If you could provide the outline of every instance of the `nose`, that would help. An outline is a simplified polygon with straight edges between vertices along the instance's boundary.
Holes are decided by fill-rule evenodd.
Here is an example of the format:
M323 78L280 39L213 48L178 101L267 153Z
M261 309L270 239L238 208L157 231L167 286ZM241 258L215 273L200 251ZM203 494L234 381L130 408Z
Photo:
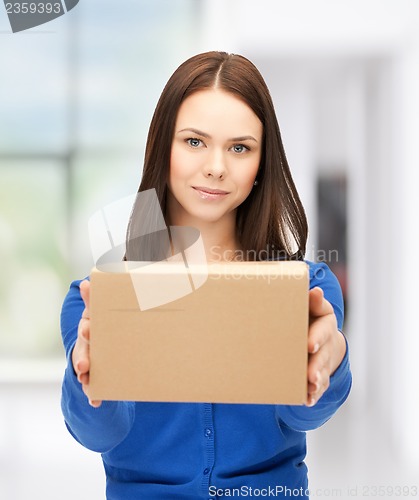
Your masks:
M227 170L224 156L222 151L214 151L210 156L204 167L204 175L208 178L213 177L213 178L221 180L225 178Z

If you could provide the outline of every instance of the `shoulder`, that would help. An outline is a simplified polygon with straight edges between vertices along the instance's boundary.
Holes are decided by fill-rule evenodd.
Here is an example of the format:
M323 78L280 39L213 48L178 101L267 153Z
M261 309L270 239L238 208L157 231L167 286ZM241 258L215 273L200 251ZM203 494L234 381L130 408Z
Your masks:
M330 302L334 309L338 324L338 328L341 329L343 325L344 309L344 302L341 287L337 278L325 262L321 262L317 263L305 260L306 263L309 267L309 273L310 289L316 287L320 287L323 291L325 298Z

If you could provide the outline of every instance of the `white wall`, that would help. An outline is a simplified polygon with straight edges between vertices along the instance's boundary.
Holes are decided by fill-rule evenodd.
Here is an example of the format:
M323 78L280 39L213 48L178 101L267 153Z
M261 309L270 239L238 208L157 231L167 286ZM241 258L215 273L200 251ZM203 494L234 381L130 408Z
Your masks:
M413 0L345 0L255 1L245 0L207 0L202 49L218 49L245 54L259 66L271 88L278 111L288 157L308 212L312 229L317 223L313 206L314 172L318 151L314 141L313 88L319 84L334 91L328 76L344 87L346 128L330 138L330 157L342 156L349 180L350 319L348 325L354 375L354 387L350 404L357 418L364 418L370 413L372 424L382 429L383 440L393 443L392 451L407 468L419 467L419 440L414 430L419 409L419 393L415 370L416 355L419 345L416 322L419 275L417 264L419 198L414 176L419 164L418 132L419 122L419 4ZM329 68L322 79L320 70L325 60Z

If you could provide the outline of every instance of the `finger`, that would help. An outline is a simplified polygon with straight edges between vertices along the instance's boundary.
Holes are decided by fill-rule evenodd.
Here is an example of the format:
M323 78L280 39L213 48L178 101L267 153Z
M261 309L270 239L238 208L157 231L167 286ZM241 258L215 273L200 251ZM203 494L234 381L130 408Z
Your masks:
M309 382L315 383L318 376L318 372L322 372L325 368L330 370L330 347L327 339L314 354L309 353L308 361L307 376Z
M87 318L82 318L79 323L78 332L78 336L80 339L88 344L90 344L90 320Z
M101 407L102 401L100 400L91 400L89 396L88 387L88 380L87 382L82 384L82 389L86 396L91 407L98 408L100 405Z
M76 359L75 365L75 369L78 380L82 383L88 383L89 365L89 361L87 357L84 357Z
M330 382L330 370L328 364L329 357L325 348L321 348L316 354L310 354L309 357L307 373L307 380L308 386L307 390L308 394L308 400L314 397L317 402L320 397L328 387Z
M330 339L333 334L337 329L337 323L333 308L330 303L321 297L323 304L318 307L317 312L323 311L319 316L310 316L308 339L308 352L315 355ZM317 296L313 299L313 303L318 299L318 291L312 294Z
M101 406L102 402L103 401L97 400L90 400L89 398L89 403L92 407L97 408Z
M324 368L323 360L316 355L310 357L307 374L308 385L319 386L321 381L321 374Z
M75 352L73 359L73 364L76 375L78 380L82 385L85 384L87 385L89 383L89 379L90 363L88 355L88 349L84 346L80 346Z
M80 383L88 384L88 378L90 367L90 363L88 355L87 349L83 348L78 349L73 358L73 364L76 375Z
M82 319L79 324L78 338L74 347L72 357L73 366L78 379L82 383L86 383L85 377L83 377L84 374L88 374L90 368L89 351L89 343L87 339L86 341L84 330L84 323L88 323L88 320L84 320Z
M80 293L83 300L85 304L85 309L82 316L84 318L90 318L90 282L89 280L85 280L80 283Z
M330 338L332 333L336 327L336 321L334 315L329 315L331 316L322 317L315 319L317 320L312 321L309 327L308 338L308 352L311 354L315 354L328 342Z
M97 408L102 405L102 400L90 400L88 393L90 362L89 354L90 334L90 280L85 280L80 283L80 294L85 304L85 308L82 314L82 318L79 324L78 339L75 348L78 347L75 362L75 368L79 381L82 385L82 389L88 398L89 403L92 407Z
M328 314L333 313L333 309L330 303L324 298L324 294L322 288L316 287L309 291L309 313L311 318L319 317Z
M321 337L320 332L318 333L313 330L313 326L311 326L310 329L308 337L308 353L311 354L316 354L319 350L323 344L322 338Z
M309 406L314 406L320 399L329 387L330 383L330 378L327 369L322 369L324 370L319 371L316 380L316 384L309 383L308 386L307 400L306 405Z
M88 389L88 382L82 384L82 389L86 396L88 400L90 406L97 408L100 406L101 406L102 402L101 400L91 400L89 396Z

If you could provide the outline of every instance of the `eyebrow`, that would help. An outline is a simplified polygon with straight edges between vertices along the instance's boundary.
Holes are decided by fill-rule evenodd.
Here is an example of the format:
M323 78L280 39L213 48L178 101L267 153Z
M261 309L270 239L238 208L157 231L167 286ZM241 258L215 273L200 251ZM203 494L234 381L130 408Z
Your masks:
M178 133L187 132L191 132L206 138L210 138L212 137L208 134L204 132L194 128L186 128L176 132ZM254 137L250 135L245 135L247 136L243 136L235 137L228 140L230 141L237 142L242 141L251 140L255 142L258 142Z

